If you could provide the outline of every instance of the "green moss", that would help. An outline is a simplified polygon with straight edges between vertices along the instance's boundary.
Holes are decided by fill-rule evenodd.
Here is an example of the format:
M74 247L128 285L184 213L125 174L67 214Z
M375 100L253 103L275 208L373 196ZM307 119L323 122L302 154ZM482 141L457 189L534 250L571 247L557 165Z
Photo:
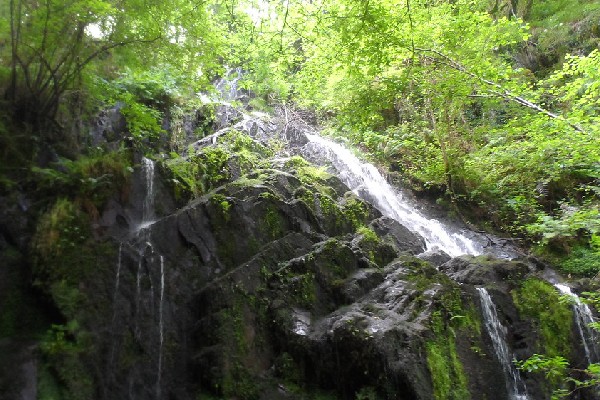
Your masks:
M523 282L520 287L512 291L513 300L522 317L530 318L534 323L540 337L540 352L550 357L561 356L568 358L571 346L571 333L573 317L570 306L560 301L560 296L558 292L551 284L536 278L529 278Z
M114 193L119 191L128 180L130 175L133 170L130 161L131 157L129 151L123 149L110 152L99 149L91 152L90 154L81 156L77 160L62 159L57 163L57 168L32 168L38 190L51 194L60 193L64 196L75 198L91 212L98 213L96 209L102 206Z
M277 209L270 207L267 211L264 217L264 228L269 237L273 239L280 237L283 233L282 218Z
M356 233L359 235L358 245L361 250L366 253L370 260L381 267L392 259L393 255L385 253L386 248L384 244L373 230L364 226L359 228Z
M255 338L244 329L248 324L247 320L253 312L249 307L246 296L234 291L229 307L221 310L218 315L218 341L223 344L223 349L221 370L222 374L218 382L215 382L216 389L226 398L236 398L246 400L253 400L259 398L260 388L260 380L250 374L251 369L245 365L251 358L251 350L254 345Z
M32 243L35 285L48 294L66 322L61 325L53 325L40 343L43 363L52 377L44 380L47 388L47 398L52 398L54 391L54 381L61 389L61 399L88 399L94 397L94 384L89 372L88 357L93 357L95 350L89 333L86 327L103 317L96 312L89 310L108 310L109 305L91 295L92 291L88 288L103 280L106 269L106 260L114 259L116 251L114 243L96 241L91 233L89 215L82 211L78 204L63 198L58 200L49 210L40 217Z
M42 375L47 385L47 396L58 390L62 391L61 399L70 400L86 400L94 397L94 383L83 360L84 356L92 350L91 337L86 331L82 329L76 321L72 320L67 325L53 325L39 344L42 353L44 365L48 367L49 376ZM49 395L47 399L53 399Z
M297 166L297 173L300 180L304 183L313 183L311 184L322 182L332 177L332 175L327 172L325 167L319 167L310 165Z
M47 365L42 363L39 367L38 371L37 392L37 396L38 400L61 400L66 398L66 395L64 394L64 390L59 383L54 375L51 373L50 369Z
M88 215L82 212L76 204L66 198L61 198L45 213L40 217L32 243L34 258L34 271L36 275L45 284L49 285L53 282L65 279L74 282L81 278L84 265L79 262L87 256L81 252L81 248L91 235Z
M231 205L227 197L218 193L216 193L211 196L210 201L220 212L220 214L224 221L228 222L230 220L230 216L229 212Z
M437 270L428 262L412 256L399 257L402 262L402 267L406 269L406 273L405 278L414 285L416 290L422 292L429 288L433 284L441 282L446 284L450 283L450 279L443 275L439 274Z
M176 191L183 191L198 197L224 184L237 174L245 175L266 166L266 159L272 155L272 151L242 132L232 130L219 137L216 144L204 147L197 151L193 148L188 149L188 157L183 157L175 152L171 153L171 158L164 163L172 173ZM236 184L242 186L262 184L262 177L254 178L239 178Z
M236 130L230 130L221 137L219 141L230 150L237 153L246 150L258 156L267 157L272 156L273 152L268 148L244 133Z
M375 389L375 388L368 386L369 387L364 387L359 390L356 394L355 400L378 400L379 398Z
M264 180L257 178L249 178L248 176L244 175L233 182L234 185L242 187L249 187L262 185L265 183Z
M314 273L308 273L297 275L290 279L290 284L289 286L294 303L302 307L309 309L313 307L317 299L317 290Z
M354 256L351 249L335 238L331 238L325 242L319 255L319 260L325 261L325 268L320 270L320 274L330 282L334 282L337 280L341 280L347 277L349 272L349 267L352 263Z
M302 157L300 156L293 156L291 157L285 161L284 166L289 169L296 169L300 167L310 166L310 163Z
M441 400L465 400L471 398L468 388L468 382L456 349L456 341L455 330L445 324L442 312L436 310L431 317L431 327L434 334L434 338L426 343L427 361L432 380L435 398Z
M367 204L350 192L346 194L343 204L342 202L342 212L344 216L352 225L355 229L365 224L369 217L369 212Z
M417 285L422 287L421 291L435 284L443 285L436 300L436 311L432 312L430 320L430 327L433 334L426 344L428 366L432 380L435 399L454 399L458 400L469 399L471 396L468 390L468 381L457 350L457 336L470 338L473 343L481 336L481 326L476 306L469 301L462 300L460 287L444 275L434 270L428 270L426 278L417 280ZM424 266L415 260L412 265L413 271Z
M313 191L331 196L335 195L334 191L327 182L332 176L332 175L327 172L325 167L319 167L311 164L303 158L299 156L293 156L285 162L284 166L292 171L305 186L310 187Z

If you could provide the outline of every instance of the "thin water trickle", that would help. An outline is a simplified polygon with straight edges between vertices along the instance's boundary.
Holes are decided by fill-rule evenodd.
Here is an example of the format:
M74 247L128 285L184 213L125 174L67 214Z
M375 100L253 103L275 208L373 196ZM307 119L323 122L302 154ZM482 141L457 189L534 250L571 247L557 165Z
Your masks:
M489 294L485 288L477 288L479 295L482 308L485 328L491 339L495 354L502 367L506 380L510 400L527 400L526 388L513 362L513 357L506 341L507 329L500 323L496 308Z
M121 241L119 244L117 261L115 281L115 286L113 296L113 315L112 319L113 327L116 319L117 308L116 306L118 291L119 293L120 280L122 261L122 250L123 244Z
M138 261L138 265L136 275L136 286L135 309L135 334L138 338L140 333L139 328L139 323L141 308L140 309L141 295L141 283L142 261L142 257L140 257Z
M122 261L122 248L123 244L121 241L119 244L118 253L117 264L115 282L115 287L113 299L116 301L116 297L119 290L120 282L120 277Z
M161 275L160 288L159 316L159 344L158 361L157 384L157 398L161 399L160 398L162 371L163 346L164 338L163 311L163 303L165 283L164 270L164 258L161 254L160 259L160 271Z
M122 250L123 242L119 243L117 262L115 281L115 286L113 294L113 313L111 322L112 330L114 331L116 326L117 312L118 309L117 304L117 298L119 290L120 282L120 278L122 262ZM113 341L111 351L110 360L109 365L110 363L111 367L114 361L115 353L115 344Z
M600 350L598 347L599 338L597 332L589 326L594 322L594 317L588 305L582 302L580 298L567 286L562 284L555 284L554 286L563 294L571 296L574 300L572 305L574 313L575 320L579 334L582 340L587 362L590 363L595 363L600 361Z
M303 150L310 156L316 153L326 157L336 170L339 178L355 193L361 198L370 202L385 215L396 220L424 238L428 250L441 250L453 257L465 254L478 255L482 253L480 245L459 232L451 232L437 220L427 218L419 212L408 202L404 200L402 194L393 188L387 182L374 165L361 161L349 150L337 143L314 134L306 134L310 142Z

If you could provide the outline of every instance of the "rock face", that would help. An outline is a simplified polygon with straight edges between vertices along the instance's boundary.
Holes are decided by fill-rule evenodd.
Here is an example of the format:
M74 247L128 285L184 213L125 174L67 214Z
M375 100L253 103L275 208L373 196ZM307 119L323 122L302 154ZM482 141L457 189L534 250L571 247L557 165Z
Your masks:
M353 195L339 180L299 158L265 154L264 145L275 139L300 147L304 142L300 128L281 129L276 123L242 117L233 130L221 125L213 137L195 142L186 162L199 161L206 172L222 147L229 151L227 160L217 165L220 179L204 182L204 192L182 196L173 183L178 176L167 164L156 164L151 191L146 172L139 166L130 182L128 199L115 196L106 203L88 240L80 243L79 253L91 252L93 259L72 278L73 270L66 271L67 277L53 278L52 285L72 279L76 286L54 302L66 321L60 350L42 350L42 377L57 386L65 398L130 399L181 399L216 398L239 399L508 399L510 394L484 322L476 287L488 287L497 308L500 321L507 330L507 344L518 360L544 350L544 317L534 318L536 303L521 292L523 281L537 281L535 267L524 262L465 256L451 259L444 253L426 253L423 239ZM541 376L523 374L530 400L547 398L549 389ZM143 217L149 195L152 199L152 220ZM575 338L576 330L569 328L568 334ZM580 357L573 349L572 360Z

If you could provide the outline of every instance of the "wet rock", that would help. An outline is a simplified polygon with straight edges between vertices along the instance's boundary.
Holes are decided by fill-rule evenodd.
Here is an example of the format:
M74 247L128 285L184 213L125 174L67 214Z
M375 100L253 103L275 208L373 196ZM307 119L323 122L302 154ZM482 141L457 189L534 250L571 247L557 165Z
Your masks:
M95 120L90 130L91 142L91 146L99 146L106 143L115 143L122 140L127 129L127 123L123 115L120 110L123 106L123 104L117 104L115 107L101 111Z
M466 283L473 285L486 285L490 283L510 282L517 283L525 277L530 272L528 265L522 262L497 259L489 256L480 256L476 257L470 256L461 256L455 258L440 266L439 269L457 282Z
M96 235L85 250L94 250L93 272L74 276L77 291L87 300L76 311L81 331L95 339L93 348L69 359L86 371L99 398L167 399L184 400L201 397L261 399L303 399L322 392L343 400L369 395L384 399L467 398L500 398L506 393L502 372L481 322L482 315L475 286L488 287L503 325L508 331L507 343L519 360L531 355L539 340L533 321L518 314L510 292L533 272L525 262L466 256L451 259L444 252L425 252L425 240L356 197L340 179L318 172L299 174L297 159L282 157L262 162L248 173L235 153L226 161L227 176L187 204L173 198L173 190L165 180L166 173L157 166L153 189L153 218L143 213L149 186L139 158L127 198L113 196L96 222ZM219 147L223 136L234 130L243 132L258 144L277 139L297 147L307 143L307 130L294 124L283 127L261 115L246 116L226 104L217 108L216 132L193 143L196 152L208 146ZM202 121L198 114L184 120L184 131L188 138ZM544 398L535 378L530 378L532 398ZM6 237L3 227L0 246L13 246ZM440 388L440 379L450 380L449 388ZM268 157L257 150L257 156Z
M407 252L411 254L419 254L425 251L425 243L422 237L414 233L393 219L386 217L381 217L371 222L369 226L380 236L396 247L397 250L401 252Z
M429 262L434 265L439 267L440 266L451 260L451 257L446 253L440 250L433 250L427 251L422 253L418 255L419 258Z

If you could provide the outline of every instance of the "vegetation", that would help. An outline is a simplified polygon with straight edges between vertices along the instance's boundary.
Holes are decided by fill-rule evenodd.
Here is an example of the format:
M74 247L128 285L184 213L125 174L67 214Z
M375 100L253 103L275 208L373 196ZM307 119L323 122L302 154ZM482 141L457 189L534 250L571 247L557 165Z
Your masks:
M540 280L531 278L524 281L519 289L513 291L513 300L521 315L531 318L537 323L535 327L540 338L539 351L551 356L557 356L570 357L570 341L573 317L569 305L559 302L559 294L555 288L547 282Z
M185 149L184 119L191 110L200 113L194 134L200 140L215 123L216 106L196 94L211 91L210 83L234 66L245 72L239 86L252 91L249 107L268 107L279 104L309 109L329 134L349 140L396 173L414 189L450 205L456 213L487 230L504 232L520 239L538 255L573 277L594 278L600 269L600 5L590 0L438 0L324 0L279 2L210 0L204 2L119 0L8 0L0 2L0 194L3 204L17 204L27 219L16 235L10 228L0 228L0 256L6 263L0 270L20 281L0 298L7 311L0 314L0 338L15 337L40 323L18 316L36 307L23 293L33 287L57 313L57 321L39 343L44 364L40 371L41 398L94 398L92 378L84 373L85 355L95 353L81 310L92 290L82 284L105 272L96 261L115 252L113 246L100 241L99 217L111 198L125 200L135 154L152 154L169 172L178 198L199 198L229 181L260 183L261 173L275 151L234 130L223 131L210 143ZM520 314L537 322L540 354L521 365L528 370L543 370L560 390L579 389L598 384L598 365L589 365L582 380L566 380L571 315L568 306L560 303L553 287L529 278L512 295ZM357 245L380 267L389 262L387 248L365 224L370 212L351 193L338 202L326 171L293 156L284 164L303 184L293 195L325 221L324 232L357 233ZM457 356L455 340L463 314L451 295L430 322L436 336L427 345L428 361L437 398L468 398L467 382ZM236 358L218 391L227 396L259 396ZM337 284L346 278L344 252L333 238L322 249L334 259L325 278ZM94 115L112 108L124 124L111 138L90 126ZM300 277L292 289L298 303L309 308L318 282L313 271ZM287 226L265 195L265 236L279 237ZM227 195L213 195L213 207L228 224L236 205ZM223 324L239 332L245 308L241 305L223 316ZM432 282L421 270L410 277L419 290ZM236 243L219 240L223 259L231 255ZM230 344L245 352L239 337L230 337ZM375 394L368 386L357 397L372 398ZM18 244L23 238L32 237L29 247ZM2 225L14 222L0 212Z
M434 337L426 343L428 368L431 374L435 399L467 399L471 398L468 388L468 380L457 350L457 341L459 336L463 335L474 337L480 334L480 327L471 305L465 306L456 287L450 286L441 296L439 310L433 312L429 321Z
M536 354L526 360L517 364L519 368L532 373L543 373L553 387L552 398L557 399L567 398L573 394L589 389L593 391L597 390L600 385L600 364L596 363L591 363L583 370L571 366L569 361L564 355ZM585 293L585 301L594 306L596 310L600 310L600 298L598 293ZM600 330L597 322L592 324L592 328L596 330ZM572 301L572 299L567 299L567 301Z
M599 195L598 96L599 67L597 5L585 0L576 0L577 6L563 0L506 2L466 1L429 3L420 2L321 0L310 3L291 1L285 4L211 1L198 6L183 0L140 7L136 0L117 3L109 0L75 1L63 7L60 0L40 4L26 0L12 0L1 7L0 85L7 105L0 136L10 160L30 160L48 144L73 159L66 149L75 142L81 148L81 132L75 133L61 127L86 118L98 108L117 104L126 119L128 139L138 148L162 140L164 118L179 115L182 104L228 66L241 66L246 72L241 84L258 94L254 103L290 101L317 111L330 132L356 142L393 169L397 169L412 187L446 197L468 217L487 216L488 229L500 229L522 237L539 246L539 251L571 273L592 275L600 270L597 247ZM180 187L196 196L219 184L224 154L184 155L180 140L174 139L169 164ZM8 184L23 175L12 170L1 179ZM8 131L21 131L27 146L11 137ZM583 258L594 260L583 268Z

